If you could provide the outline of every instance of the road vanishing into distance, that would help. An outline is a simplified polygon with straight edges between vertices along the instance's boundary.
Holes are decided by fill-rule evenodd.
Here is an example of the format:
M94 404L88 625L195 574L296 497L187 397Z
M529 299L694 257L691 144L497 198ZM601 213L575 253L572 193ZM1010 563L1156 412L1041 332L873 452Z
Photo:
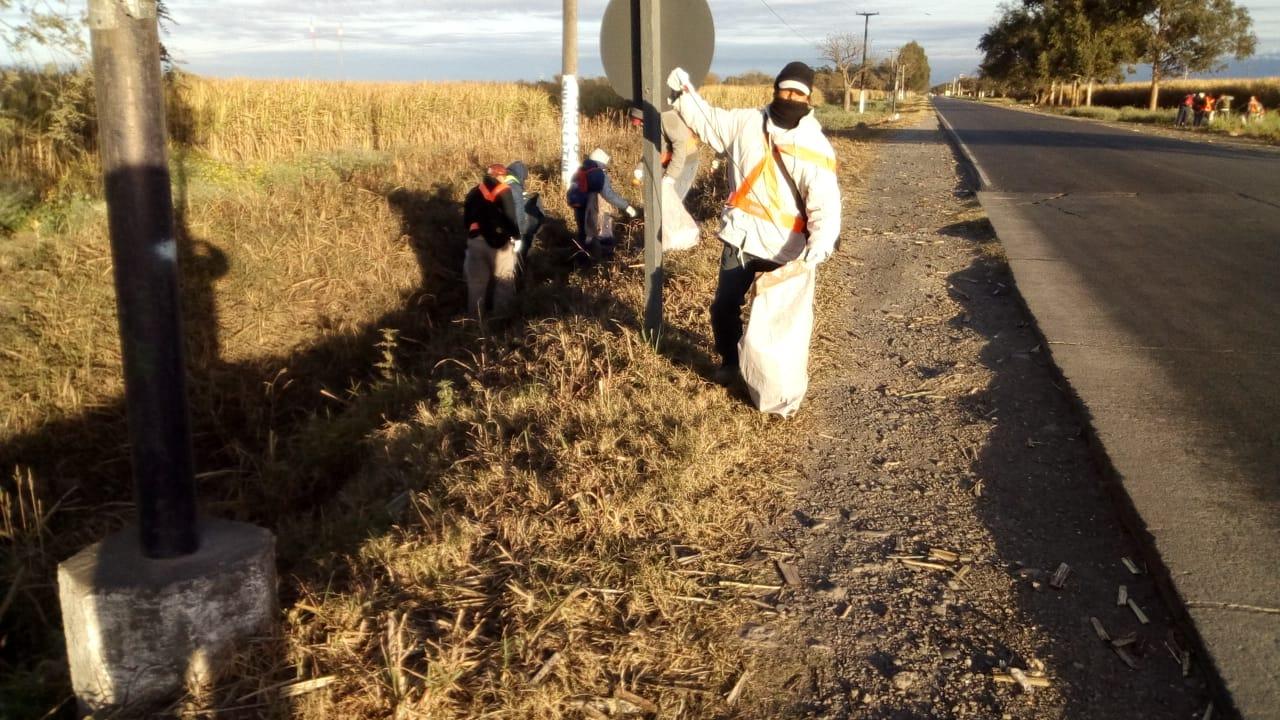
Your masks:
M1280 151L1196 137L1188 140L1092 122L935 97L936 108L979 171L983 183L979 197L1007 253L1019 289L1050 346L1053 358L1079 398L1149 543L1191 619L1235 706L1245 718L1280 718Z

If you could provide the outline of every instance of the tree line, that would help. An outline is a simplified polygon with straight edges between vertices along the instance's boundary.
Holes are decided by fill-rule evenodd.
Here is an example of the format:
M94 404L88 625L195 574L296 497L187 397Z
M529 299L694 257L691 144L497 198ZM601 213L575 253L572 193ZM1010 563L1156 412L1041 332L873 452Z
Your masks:
M1257 41L1248 10L1231 0L1024 0L1002 6L998 19L981 38L978 48L984 53L979 75L991 88L1006 93L1033 95L1037 102L1063 102L1067 86L1071 88L1071 104L1079 104L1079 88L1084 88L1085 104L1090 104L1094 82L1119 81L1141 63L1152 67L1149 108L1157 109L1161 81L1169 77L1222 69L1226 56L1242 59L1255 53Z

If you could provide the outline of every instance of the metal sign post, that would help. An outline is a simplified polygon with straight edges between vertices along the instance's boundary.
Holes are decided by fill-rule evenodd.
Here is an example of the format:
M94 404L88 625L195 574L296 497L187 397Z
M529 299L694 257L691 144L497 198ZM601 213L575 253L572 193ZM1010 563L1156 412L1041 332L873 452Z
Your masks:
M633 95L634 100L644 111L644 137L643 160L645 175L645 298L643 329L650 342L656 345L659 340L663 313L662 308L663 278L661 236L662 209L661 184L663 169L661 162L661 145L662 141L660 109L666 79L662 78L660 0L632 0L633 12L639 32L633 46L640 56L632 65L638 86Z
M89 0L89 12L101 159L103 169L125 379L125 392L139 528L143 551L148 558L171 558L195 553L199 544L180 317L177 250L168 164L155 0Z
M646 301L644 313L644 332L653 342L657 342L662 320L662 287L664 278L660 238L661 222L661 113L664 109L666 92L665 78L676 67L683 67L695 82L704 78L709 70L714 50L714 26L710 10L705 0L611 0L602 19L600 44L602 62L611 85L620 96L632 99L633 105L642 111L644 120L645 222Z

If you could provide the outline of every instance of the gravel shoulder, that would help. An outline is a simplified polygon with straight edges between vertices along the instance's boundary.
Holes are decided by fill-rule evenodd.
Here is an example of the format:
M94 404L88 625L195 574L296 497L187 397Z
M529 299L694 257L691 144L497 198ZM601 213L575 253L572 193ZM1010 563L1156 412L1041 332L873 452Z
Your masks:
M742 627L744 641L757 647L777 676L757 680L795 698L789 716L833 718L1201 718L1210 698L1194 656L1187 675L1178 656L1186 645L1148 575L1131 573L1122 559L1140 557L1135 540L1124 530L1074 404L1060 386L1026 314L986 217L969 191L932 113L913 127L884 131L881 155L866 178L843 177L844 186L860 194L848 196L845 245L820 276L810 398L794 429L807 447L793 513L777 518L764 544L779 563L797 568L800 582L780 592L775 619ZM1100 639L1090 618L1095 618L1119 647ZM1055 570L1069 568L1061 587L1054 587ZM1117 603L1121 585L1133 605Z

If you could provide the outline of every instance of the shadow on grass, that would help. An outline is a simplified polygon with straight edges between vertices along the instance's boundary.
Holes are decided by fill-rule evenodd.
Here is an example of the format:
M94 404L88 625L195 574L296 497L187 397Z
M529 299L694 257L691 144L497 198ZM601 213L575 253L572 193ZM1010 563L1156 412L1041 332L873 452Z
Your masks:
M636 275L619 262L586 270L605 282L570 283L570 227L561 219L549 217L533 250L517 304L527 309L506 322L482 327L463 319L466 290L461 270L465 244L460 232L462 209L453 186L374 189L400 217L400 240L412 247L421 278L396 309L348 331L327 330L314 344L288 354L227 363L222 357L216 282L232 269L227 254L211 242L194 236L186 222L186 175L180 154L175 189L194 457L202 511L210 515L257 524L276 532L279 576L318 577L327 571L325 558L355 552L355 545L394 522L385 500L407 492L390 480L359 473L373 450L369 437L382 427L410 416L423 404L470 401L468 368L480 354L500 355L520 346L537 318L575 316L607 328L639 329L638 313L610 291L613 283L636 282ZM59 618L47 608L57 608L54 564L131 521L131 478L124 402L120 397L77 416L57 419L7 441L0 451L0 468L29 470L37 482L35 492L52 508L61 497L66 501L51 518L49 542L29 556L12 558L14 578L22 567L25 577L3 619L0 666L8 680L0 686L0 714L39 716L67 696L69 687ZM705 339L668 327L663 352L709 378L713 368ZM259 668L285 669L287 644L278 636L255 641L243 661ZM639 221L620 226L620 258L633 257L644 236ZM360 483L358 498L381 498L375 505L345 508L339 517L327 517L351 484ZM210 701L211 708L230 707L259 688L233 684ZM51 717L70 717L74 703L64 703ZM283 608L297 600L284 593Z

